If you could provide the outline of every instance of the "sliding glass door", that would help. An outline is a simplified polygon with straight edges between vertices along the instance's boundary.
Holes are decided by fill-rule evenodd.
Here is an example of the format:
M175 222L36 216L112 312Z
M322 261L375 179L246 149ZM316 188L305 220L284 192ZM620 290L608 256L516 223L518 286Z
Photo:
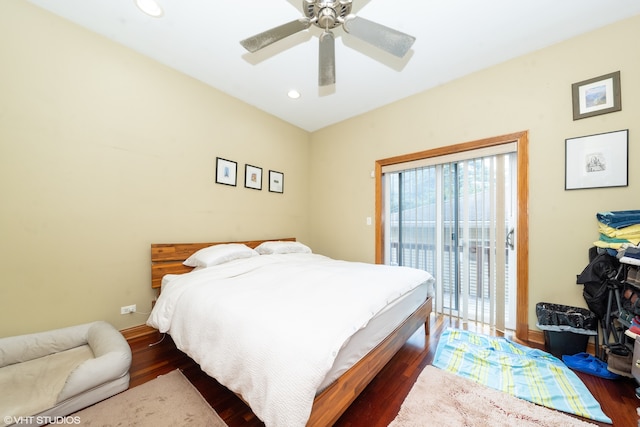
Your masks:
M432 157L425 160L400 163L382 169L384 230L383 234L384 260L386 264L411 266L429 271L436 277L437 287L435 306L437 312L487 324L499 330L516 328L517 276L517 257L515 241L517 237L517 154L513 143L489 150L467 151L457 156Z

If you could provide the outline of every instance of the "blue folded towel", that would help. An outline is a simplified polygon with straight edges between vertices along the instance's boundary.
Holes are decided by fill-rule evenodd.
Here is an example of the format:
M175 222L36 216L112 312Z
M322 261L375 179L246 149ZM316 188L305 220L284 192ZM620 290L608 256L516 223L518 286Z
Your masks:
M602 223L616 229L625 227L636 224L640 224L640 210L625 210L627 211L622 211L600 212L596 214L597 220Z

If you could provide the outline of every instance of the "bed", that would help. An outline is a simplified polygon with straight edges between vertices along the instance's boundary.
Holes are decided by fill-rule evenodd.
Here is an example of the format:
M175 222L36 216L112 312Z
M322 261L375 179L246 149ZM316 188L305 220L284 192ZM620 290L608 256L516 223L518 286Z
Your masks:
M196 361L204 371L241 397L267 426L331 426L415 331L423 325L428 335L434 280L429 273L419 270L334 260L311 252L309 248L292 238L283 239L228 242L170 244L151 244L152 287L161 291L147 324L171 335L177 347ZM242 257L220 260L214 256L215 264L208 265L195 258L208 251L232 247L246 253Z

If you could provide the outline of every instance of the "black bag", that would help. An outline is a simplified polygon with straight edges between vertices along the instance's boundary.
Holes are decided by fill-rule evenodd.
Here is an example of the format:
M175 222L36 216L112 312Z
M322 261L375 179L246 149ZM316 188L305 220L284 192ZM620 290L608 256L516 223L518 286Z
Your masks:
M618 273L619 263L616 257L611 256L606 253L602 253L591 257L591 261L577 278L577 284L584 284L583 296L590 310L596 314L601 320L606 316L608 300L608 286L611 281L615 281ZM590 255L595 254L591 250Z
M585 268L580 275L577 276L577 284L597 283L601 283L606 280L613 280L617 275L619 266L619 262L616 257L611 256L606 253L602 253L595 256Z
M606 315L607 311L608 289L608 285L607 280L601 283L591 282L584 284L583 297L588 307L599 319L603 319Z

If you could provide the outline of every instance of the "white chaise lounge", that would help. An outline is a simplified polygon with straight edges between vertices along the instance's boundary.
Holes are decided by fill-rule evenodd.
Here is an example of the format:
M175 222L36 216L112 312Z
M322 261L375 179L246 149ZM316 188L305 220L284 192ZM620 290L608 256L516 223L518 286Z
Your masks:
M99 321L91 323L43 332L19 336L0 338L0 412L3 416L0 426L19 424L41 425L56 417L68 415L127 389L129 385L129 370L131 363L131 349L121 333L108 323Z

